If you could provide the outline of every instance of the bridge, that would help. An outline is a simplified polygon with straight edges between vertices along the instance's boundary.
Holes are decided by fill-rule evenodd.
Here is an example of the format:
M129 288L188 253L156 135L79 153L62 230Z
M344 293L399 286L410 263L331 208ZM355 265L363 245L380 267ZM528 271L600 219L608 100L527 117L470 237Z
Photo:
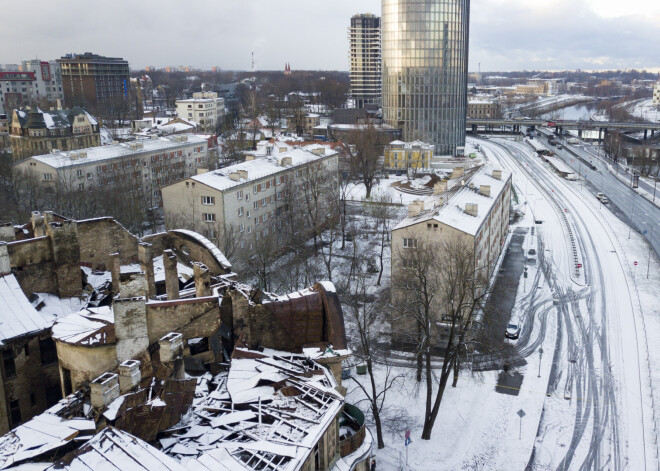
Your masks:
M548 127L555 128L561 132L565 129L577 130L580 138L582 131L599 131L599 140L602 140L607 133L612 130L623 131L644 131L644 139L649 138L649 131L652 140L656 132L660 132L660 123L652 123L648 122L642 123L600 121L572 120L523 119L474 119L468 118L467 123L468 129L475 133L481 128L487 132L493 131L497 128L504 129L510 129L514 132L520 132L521 126Z

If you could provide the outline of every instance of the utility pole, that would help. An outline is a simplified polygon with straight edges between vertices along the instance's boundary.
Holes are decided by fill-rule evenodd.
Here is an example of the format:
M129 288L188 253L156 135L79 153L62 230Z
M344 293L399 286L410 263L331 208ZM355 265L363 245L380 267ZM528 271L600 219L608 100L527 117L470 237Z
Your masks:
M649 244L648 254L647 269L647 280L649 277L650 267L651 247L653 235L654 227L652 223L651 226L651 235L648 242Z

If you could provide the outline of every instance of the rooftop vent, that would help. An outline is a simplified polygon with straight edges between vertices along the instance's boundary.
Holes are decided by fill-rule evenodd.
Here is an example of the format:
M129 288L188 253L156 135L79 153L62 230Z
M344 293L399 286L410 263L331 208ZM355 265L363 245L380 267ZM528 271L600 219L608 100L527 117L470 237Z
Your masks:
M466 203L465 208L465 213L472 216L477 217L478 215L478 204L470 203Z
M127 360L119 365L119 386L122 393L129 391L138 385L141 379L140 361L136 360Z
M93 380L90 385L91 391L91 403L94 408L100 408L108 405L119 396L119 382L118 375L113 373L107 372Z
M182 357L183 350L183 338L181 333L172 332L159 339L160 353L160 358L161 362L170 362Z
M488 197L490 197L491 191L491 186L489 185L480 185L479 192L482 195Z
M418 215L423 211L424 211L424 201L420 200L416 200L414 201L408 205L408 217L414 217Z
M501 180L502 178L502 171L500 170L493 170L492 175L492 177L498 180Z

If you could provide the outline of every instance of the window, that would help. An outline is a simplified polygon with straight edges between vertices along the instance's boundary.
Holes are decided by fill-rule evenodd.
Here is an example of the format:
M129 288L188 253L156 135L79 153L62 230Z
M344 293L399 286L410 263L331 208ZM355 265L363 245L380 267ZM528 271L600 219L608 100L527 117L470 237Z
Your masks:
M42 176L44 176L44 180L49 181L53 180L52 179L52 174L48 173L47 173Z
M239 232L244 232L245 228L245 224L243 223L242 222L239 226Z
M258 201L255 201L253 204L253 209L256 209L254 210L258 209L258 205L259 205Z
M403 241L403 247L406 248L416 248L417 246L417 239L411 238L404 238Z
M10 378L16 376L16 370L14 358L13 350L3 350L3 358L5 374L5 378Z
M252 228L250 225L247 229L248 234L250 234L252 232Z
M78 171L77 169L77 176L79 177L83 177L83 171L79 169Z
M255 226L259 224L260 220L260 219L258 216L254 218Z
M211 213L203 213L203 218L205 222L215 222L215 214Z
M93 174L91 173L87 173L86 177L87 177L88 180L92 180L93 178Z
M281 192L277 194L277 199L278 201L282 199L282 194Z
M266 206L267 204L267 198L263 197L265 198L262 198L261 203L262 206Z
M10 411L10 418L11 426L15 426L21 423L21 414L20 410L19 401L17 400L12 400L14 401L10 401L9 405Z
M248 219L251 215L251 212L249 211L250 210L246 211L246 216Z
M265 222L268 220L268 213L264 214L262 216L262 221Z
M245 196L245 200L248 201L249 201L250 197L249 199L249 193L246 193Z
M80 190L84 190L84 183L79 183L78 188Z
M51 364L57 361L57 353L55 343L51 337L39 341L39 345L42 365L46 365Z
M243 207L239 207L241 208L238 208L238 217L243 216L244 212L244 211Z
M243 191L241 190L237 192L237 199L240 200L243 198Z
M215 203L215 197L207 196L202 196L201 198L203 206L204 205L214 205Z
M253 188L253 192L255 195L258 191L257 185L254 185Z

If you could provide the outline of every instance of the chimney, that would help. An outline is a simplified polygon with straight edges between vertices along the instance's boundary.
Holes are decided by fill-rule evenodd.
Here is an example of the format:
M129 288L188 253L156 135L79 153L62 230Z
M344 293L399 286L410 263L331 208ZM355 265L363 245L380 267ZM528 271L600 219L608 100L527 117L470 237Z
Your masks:
M465 171L464 167L455 167L453 170L450 178L453 179L460 177L464 175Z
M419 215L424 209L424 202L421 200L416 200L414 201L408 205L408 217L413 217Z
M177 267L177 258L172 251L170 249L163 251L163 262L165 271L167 300L174 300L179 299L179 283Z
M154 299L156 295L156 291L153 262L153 249L151 244L144 242L138 243L138 260L141 266L142 271L145 273L147 285L147 297L150 299Z
M79 155L78 152L73 151L69 153L69 156L71 160L78 160Z
M211 292L210 285L210 273L207 267L203 264L199 262L193 262L194 279L196 294L197 298L203 297L210 296Z
M118 297L113 300L112 308L114 315L115 333L117 341L116 346L116 357L118 362L123 362L131 359L138 355L147 349L149 345L147 317L146 300L144 297L136 297L128 298Z
M245 156L245 161L251 161L255 160L255 156L251 154L249 154Z
M43 217L39 211L33 211L31 215L31 224L33 229L34 237L42 237L46 235L45 230L45 225Z
M434 189L433 194L436 195L443 193L447 191L447 181L443 180L438 182L434 185Z
M145 297L148 289L146 275L144 272L130 272L128 273L120 273L119 278L119 297L126 299L137 297Z
M239 178L247 180L248 178L248 174L247 170L238 170Z
M127 360L119 365L119 387L122 394L131 390L139 384L141 379L140 361L136 360Z
M240 176L238 172L230 172L229 174L229 178L233 181L240 181Z
M466 203L465 209L465 213L466 213L472 216L477 217L478 215L478 204L468 203Z
M159 339L160 355L160 359L163 363L175 361L181 357L183 353L183 337L181 333L171 332Z
M119 384L118 375L108 372L106 372L92 381L90 384L91 394L91 405L95 408L102 408L107 406L115 399L119 396Z
M290 166L292 165L292 158L290 157L283 157L280 161L280 165L283 167Z
M112 292L114 296L119 292L121 263L119 253L113 253L109 255L110 259L110 268L112 283Z
M491 191L491 186L489 185L480 185L479 193L484 196L489 197L490 197Z
M198 175L206 173L209 171L207 168L203 168L199 167L196 170L196 174Z
M500 170L493 170L492 173L492 177L498 180L501 180L502 178L502 171Z
M10 242L15 240L15 232L13 224L10 222L5 223L0 223L0 241Z
M311 152L314 153L316 155L321 156L325 156L326 149L324 147L320 147L315 149Z
M11 267L7 243L4 241L0 241L0 277L11 273Z

